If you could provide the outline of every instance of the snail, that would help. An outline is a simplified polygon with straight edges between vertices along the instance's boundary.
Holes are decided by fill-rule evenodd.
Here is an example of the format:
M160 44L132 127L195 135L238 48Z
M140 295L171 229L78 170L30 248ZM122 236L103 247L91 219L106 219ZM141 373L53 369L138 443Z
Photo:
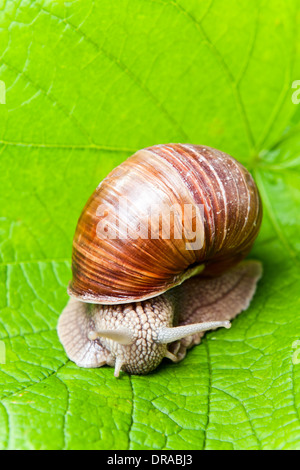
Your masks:
M70 299L59 319L58 328L59 338L69 358L79 366L91 368L107 365L115 368L114 376L118 377L121 370L133 374L147 374L156 368L165 356L176 363L185 357L187 349L199 343L205 331L222 327L229 328L231 320L248 307L262 273L261 262L253 260L245 260L259 231L262 217L262 205L258 190L249 172L234 158L213 148L186 144L168 144L149 147L137 152L116 168L101 182L89 199L79 219L73 241L72 270L73 276L68 288Z

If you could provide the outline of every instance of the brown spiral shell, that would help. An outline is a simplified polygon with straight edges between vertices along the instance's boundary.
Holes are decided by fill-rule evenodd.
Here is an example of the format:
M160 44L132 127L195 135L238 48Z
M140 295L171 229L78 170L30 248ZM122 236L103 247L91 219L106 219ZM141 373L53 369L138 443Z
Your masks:
M238 161L223 152L207 147L184 144L169 144L150 147L137 152L116 168L102 181L88 201L80 217L74 238L72 263L73 279L69 287L69 294L85 302L109 304L137 301L153 297L180 283L184 279L190 268L203 265L205 275L218 274L243 259L249 252L260 228L262 209L258 190L250 174ZM160 229L155 238L124 238L124 227L130 227L131 234L140 233L154 204L166 208L176 204L183 208L185 204L200 205L203 209L202 232L202 247L195 249L187 249L189 241L186 235L176 240L172 230L170 239L163 239ZM116 236L112 239L99 236L99 224L105 220L109 221L108 228ZM119 199L125 200L129 210L119 212ZM193 212L192 221L184 222L195 226L196 216ZM99 212L99 207L105 208Z

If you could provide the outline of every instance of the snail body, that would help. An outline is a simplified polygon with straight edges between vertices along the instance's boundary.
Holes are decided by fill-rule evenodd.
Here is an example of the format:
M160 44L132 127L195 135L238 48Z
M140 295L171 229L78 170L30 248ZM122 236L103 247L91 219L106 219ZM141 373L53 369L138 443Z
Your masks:
M176 362L184 357L186 349L199 342L204 331L222 326L230 327L229 321L248 306L261 273L261 263L254 261L241 261L247 256L259 231L262 215L261 202L257 188L250 174L241 164L227 154L208 147L178 144L155 146L139 151L111 172L100 184L88 201L80 217L74 237L72 265L73 277L68 290L71 299L60 317L58 328L59 337L69 357L82 367L99 367L105 364L115 366L116 377L121 369L133 374L145 374L156 368L164 356ZM159 209L158 216L152 208Z

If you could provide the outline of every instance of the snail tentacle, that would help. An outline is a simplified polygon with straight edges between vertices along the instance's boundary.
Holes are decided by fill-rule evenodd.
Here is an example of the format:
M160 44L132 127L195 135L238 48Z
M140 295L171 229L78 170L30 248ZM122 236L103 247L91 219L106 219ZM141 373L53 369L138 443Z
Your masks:
M169 359L173 361L173 362L177 362L177 356L169 351L167 350L164 357Z
M122 358L118 357L117 357L115 362L115 366L114 375L117 379L118 378L123 365L124 364Z
M157 342L163 344L168 344L186 337L205 331L221 327L230 328L231 325L229 321L213 321L211 322L206 322L176 327L168 328L162 328L157 331Z

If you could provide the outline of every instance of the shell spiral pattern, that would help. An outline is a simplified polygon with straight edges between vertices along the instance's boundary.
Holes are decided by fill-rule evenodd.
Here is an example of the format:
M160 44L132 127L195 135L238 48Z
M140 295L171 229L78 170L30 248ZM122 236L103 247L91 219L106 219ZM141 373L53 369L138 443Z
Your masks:
M158 295L180 283L191 269L199 265L203 267L203 276L212 276L220 273L241 261L248 254L259 231L262 215L262 208L258 190L249 172L234 158L220 151L208 147L183 144L171 144L155 146L140 150L112 171L100 184L88 201L79 219L74 239L72 265L73 279L69 287L69 294L83 301L103 304L126 303L147 299ZM175 205L184 212L185 205L202 207L201 245L194 248L185 232L181 238L175 236L176 222L189 225L187 233L193 232L198 216L193 211L190 220L179 220L167 209ZM162 235L162 221L170 216L173 223L169 238ZM161 218L156 226L152 219L149 227L149 216L154 206L161 208ZM105 231L98 234L104 220L110 236L105 236ZM141 229L147 230L147 237L141 237Z

